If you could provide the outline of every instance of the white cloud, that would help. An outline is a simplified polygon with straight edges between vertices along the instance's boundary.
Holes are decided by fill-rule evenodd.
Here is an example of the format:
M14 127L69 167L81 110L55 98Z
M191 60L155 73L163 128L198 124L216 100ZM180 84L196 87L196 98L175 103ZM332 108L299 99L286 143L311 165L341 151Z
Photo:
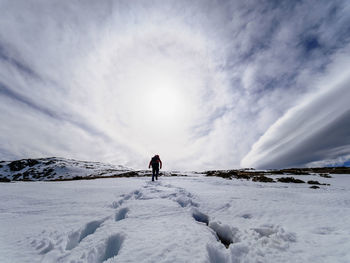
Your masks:
M334 64L330 66L329 72L325 73L317 83L319 86L319 91L309 95L298 105L290 110L271 126L261 138L253 145L252 149L243 159L241 165L248 167L277 168L289 166L312 165L316 165L322 163L328 164L340 160L347 160L343 157L349 156L350 152L350 106L349 102L350 96L350 71L348 67L350 60L350 52L346 50L339 53L335 58Z

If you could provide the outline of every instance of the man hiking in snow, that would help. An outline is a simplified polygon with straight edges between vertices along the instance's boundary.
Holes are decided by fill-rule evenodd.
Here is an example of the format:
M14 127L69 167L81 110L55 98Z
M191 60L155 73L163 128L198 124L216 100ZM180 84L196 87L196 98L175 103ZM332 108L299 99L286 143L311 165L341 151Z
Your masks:
M162 161L160 159L159 155L155 155L151 160L149 164L149 169L152 165L152 181L154 181L154 177L155 177L157 181L158 179L159 169L163 168L162 167Z

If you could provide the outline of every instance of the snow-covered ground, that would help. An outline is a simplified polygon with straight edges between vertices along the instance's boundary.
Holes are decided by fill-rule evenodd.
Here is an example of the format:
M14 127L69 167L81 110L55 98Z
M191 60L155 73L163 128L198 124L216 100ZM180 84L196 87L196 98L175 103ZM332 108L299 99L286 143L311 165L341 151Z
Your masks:
M350 175L333 175L333 178L317 178L322 183L330 183L330 186L320 186L320 189L310 189L308 184L260 183L243 180L228 180L216 177L191 176L183 177L161 177L157 182L151 182L149 177L104 179L76 181L52 182L20 182L0 184L0 262L328 262L350 262ZM316 179L316 175L296 177L307 180Z

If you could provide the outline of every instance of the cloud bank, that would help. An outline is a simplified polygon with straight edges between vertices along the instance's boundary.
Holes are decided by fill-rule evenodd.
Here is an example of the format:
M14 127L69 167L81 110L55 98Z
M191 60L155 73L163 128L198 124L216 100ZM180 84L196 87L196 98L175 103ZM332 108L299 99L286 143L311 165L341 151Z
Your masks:
M348 154L348 123L349 108L346 102L349 92L346 67L349 63L349 4L345 1L322 2L318 1L220 1L153 1L4 1L0 2L0 159L54 156L111 162L138 168L146 168L149 157L156 153L160 154L167 169L207 169L230 168L241 166L272 167L312 165L318 162L339 163L346 161Z

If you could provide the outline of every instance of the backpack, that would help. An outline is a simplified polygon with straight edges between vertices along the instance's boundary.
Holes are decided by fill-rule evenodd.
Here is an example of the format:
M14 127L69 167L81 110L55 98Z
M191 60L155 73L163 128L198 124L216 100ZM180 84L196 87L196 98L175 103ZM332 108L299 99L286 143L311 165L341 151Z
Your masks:
M153 166L157 166L159 162L159 158L157 157L152 157L151 161L151 165Z

